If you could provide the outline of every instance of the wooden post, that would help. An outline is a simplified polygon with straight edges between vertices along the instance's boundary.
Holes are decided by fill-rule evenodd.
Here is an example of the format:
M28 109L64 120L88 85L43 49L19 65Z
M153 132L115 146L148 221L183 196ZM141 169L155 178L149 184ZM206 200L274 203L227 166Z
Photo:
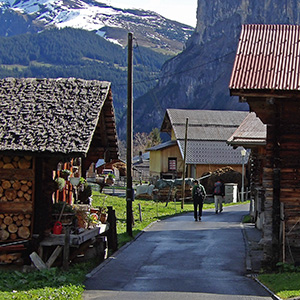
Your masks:
M70 228L69 226L65 226L65 239L64 243L63 260L63 268L64 270L68 270L69 268L69 262L70 240Z
M274 267L279 260L279 255L281 248L278 242L280 239L280 201L281 179L281 160L280 156L281 134L281 121L280 116L281 108L279 104L276 107L274 127L273 146L273 158L272 156L273 164L273 195L272 214L273 218L272 219L272 227L273 231L272 235L272 246L273 258L272 256Z
M37 269L41 271L42 270L47 269L47 266L46 265L38 255L36 252L32 252L29 256L30 256L31 260Z
M49 258L46 263L46 265L48 268L52 268L51 267L57 258L60 254L63 248L62 246L58 245L53 252Z
M109 229L107 234L108 244L108 249L114 252L118 250L118 243L117 236L116 221L115 210L112 209L112 206L108 206L108 217L107 221L109 224Z
M181 207L183 210L184 205L185 193L185 176L186 162L186 158L187 140L188 124L188 118L186 118L185 136L184 153L183 153L184 155L183 170L182 175L183 179L182 184L182 196Z
M285 263L286 261L286 250L285 252L286 244L285 228L284 211L284 203L280 203L280 213L281 227L282 247L282 262Z
M127 206L126 204L127 219L126 217L127 223L126 221L127 227L127 234L132 237L132 224L133 220L132 215L132 208L133 194L134 192L132 186L132 171L133 141L133 81L133 52L132 47L133 37L132 33L128 33L128 76L127 111L127 152L126 169L127 175L126 200Z
M141 204L140 203L138 204L139 210L139 218L142 223L142 217Z

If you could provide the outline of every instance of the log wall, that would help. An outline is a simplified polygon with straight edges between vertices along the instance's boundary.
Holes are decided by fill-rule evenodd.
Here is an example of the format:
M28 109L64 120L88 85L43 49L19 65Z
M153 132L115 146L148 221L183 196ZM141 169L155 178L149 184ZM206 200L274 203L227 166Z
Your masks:
M264 200L263 179L263 171L265 155L265 148L262 146L258 146L260 147L251 148L250 164L250 188L252 205L251 210L251 216L255 222L257 228L261 230L263 225L264 219L264 206L265 198Z
M279 261L294 262L300 262L300 172L300 103L294 99L276 99L272 98L272 102L265 98L261 99L256 99L247 99L252 111L255 111L260 119L267 125L267 138L266 153L264 161L262 184L265 191L265 200L264 204L265 214L264 218L263 231L265 262L274 264Z

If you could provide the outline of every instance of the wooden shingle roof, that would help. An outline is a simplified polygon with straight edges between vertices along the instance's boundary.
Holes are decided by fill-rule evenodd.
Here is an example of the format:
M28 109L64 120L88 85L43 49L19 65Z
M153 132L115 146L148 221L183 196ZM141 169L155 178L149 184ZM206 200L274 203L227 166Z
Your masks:
M253 92L257 91L267 93L278 91L276 92L286 93L291 91L296 92L300 92L300 26L294 25L258 25L243 25L241 33L237 52L229 86L231 95L240 95L249 91Z
M250 112L238 128L228 140L228 144L235 146L259 146L266 145L267 126L258 118L254 112Z
M250 112L235 111L201 110L167 109L161 128L161 132L169 132L173 129L178 146L182 156L182 158L184 153L185 135L186 118L188 118L187 152L186 163L189 164L240 164L241 162L240 149L235 150L228 146L227 140L238 127L249 113Z
M72 78L48 79L24 78L20 79L12 78L0 79L0 151L45 152L52 153L73 154L86 155L88 151L99 120L101 110L108 95L110 90L110 83L105 81L98 81L94 80L90 81Z
M207 110L167 109L161 128L161 132L170 132L173 128L176 140L185 140L185 132L186 118L188 118L188 140L201 141L209 140L212 141L226 141L238 127L247 115L249 112L237 111L229 111Z

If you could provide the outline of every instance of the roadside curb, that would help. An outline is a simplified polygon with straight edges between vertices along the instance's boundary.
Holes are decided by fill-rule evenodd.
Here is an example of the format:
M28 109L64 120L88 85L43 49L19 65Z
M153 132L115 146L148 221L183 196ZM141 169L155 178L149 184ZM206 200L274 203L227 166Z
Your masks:
M246 227L244 223L241 223L242 227L243 236L245 244L246 254L245 265L246 263L246 276L254 280L268 292L274 300L284 300L278 296L260 281L257 277L258 276L255 272L254 274L252 269L251 256L250 243L249 237L247 233ZM298 300L296 299L289 299L292 300Z
M249 241L247 233L245 227L244 223L241 223L242 227L242 231L245 245L246 253L246 260L245 258L246 270L247 274L251 273L252 272L251 259L249 244Z
M270 293L272 298L276 300L283 300L285 299L281 298L275 294L267 287L261 282L260 282L258 278L257 280L257 275L253 275L255 274L251 275L252 280L253 279L264 288L264 289ZM288 300L300 300L300 297L295 297L293 298L288 298Z
M269 293L270 293L271 297L276 300L284 300L278 296L271 291L270 289L257 279L257 277L256 277L257 275L251 275L251 278L254 280L259 284ZM290 300L292 300L291 298Z

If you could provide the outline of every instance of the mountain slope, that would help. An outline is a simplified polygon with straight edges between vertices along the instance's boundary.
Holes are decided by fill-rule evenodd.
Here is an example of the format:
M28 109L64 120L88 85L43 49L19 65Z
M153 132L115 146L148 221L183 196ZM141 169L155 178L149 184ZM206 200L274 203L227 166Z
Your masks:
M0 37L0 78L9 77L32 77L43 78L74 77L92 80L106 80L112 82L112 89L114 97L114 103L117 119L123 114L127 100L127 50L119 46L109 42L94 33L78 29L67 28L63 29L56 29L46 30L38 34L26 34L9 37ZM134 49L134 80L140 82L135 88L135 95L140 96L147 92L149 88L153 87L155 82L148 81L151 76L157 77L162 65L169 57L151 50L150 48L140 47Z
M119 9L94 0L38 0L0 0L0 36L6 37L0 40L0 78L9 76L18 77L80 77L84 79L95 79L112 81L112 85L117 121L123 115L127 99L127 52L124 48L127 44L128 31L133 32L134 36L134 80L139 83L134 86L134 97L138 97L144 94L154 86L162 65L166 60L178 53L184 48L186 42L193 31L193 27L169 20L151 11ZM75 33L67 28L84 29Z
M2 16L0 16L0 35L7 36L29 32L37 32L41 30L54 27L59 28L71 27L95 32L110 41L123 46L127 46L127 33L131 31L139 42L139 45L151 48L157 51L174 55L181 51L184 47L186 41L193 31L192 27L173 21L167 19L154 12L141 10L125 9L121 9L110 6L97 1L89 0L58 0L54 1L48 0L39 1L33 0L21 0L19 1L8 0L4 1L0 1L1 5Z
M230 97L228 87L238 42L242 24L260 23L265 24L300 24L300 18L299 1L295 0L282 1L278 0L257 0L253 1L245 0L198 0L197 19L197 26L195 32L189 40L184 51L164 64L157 86L151 91L136 100L134 113L136 131L148 131L161 124L163 113L167 108L187 108L233 110L248 110L248 105L238 102L237 98ZM124 121L121 121L120 125L122 129ZM160 100L158 105L156 99Z

